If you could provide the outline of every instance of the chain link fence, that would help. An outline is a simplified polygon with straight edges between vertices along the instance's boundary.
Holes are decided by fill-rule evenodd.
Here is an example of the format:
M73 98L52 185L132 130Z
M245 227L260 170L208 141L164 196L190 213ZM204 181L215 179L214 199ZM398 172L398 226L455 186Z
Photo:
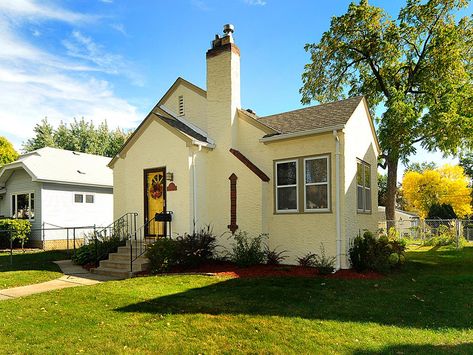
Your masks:
M379 235L389 235L389 236L403 239L414 244L437 246L450 245L455 245L458 249L467 242L473 241L473 220L451 219L407 219L403 220L387 220L379 221L378 226L378 231Z

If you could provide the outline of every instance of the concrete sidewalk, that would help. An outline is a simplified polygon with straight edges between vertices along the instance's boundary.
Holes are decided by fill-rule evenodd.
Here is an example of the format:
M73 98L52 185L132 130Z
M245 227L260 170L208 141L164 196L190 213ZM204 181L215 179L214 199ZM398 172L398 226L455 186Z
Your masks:
M58 279L36 284L0 290L0 301L22 297L38 293L48 292L49 291L72 287L94 285L105 281L118 280L119 278L101 275L93 274L84 269L80 266L73 264L71 260L64 260L55 262L61 269L64 275Z

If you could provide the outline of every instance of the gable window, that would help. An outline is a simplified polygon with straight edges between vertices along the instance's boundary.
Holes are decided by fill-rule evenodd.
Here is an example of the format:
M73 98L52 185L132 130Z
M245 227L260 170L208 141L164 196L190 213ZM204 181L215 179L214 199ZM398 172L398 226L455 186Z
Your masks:
M34 201L34 193L24 193L20 194L12 194L11 199L12 197L11 204L11 212L12 218L34 220L34 208L35 210Z
M362 213L371 212L371 172L370 165L362 160L358 160L357 163L357 210Z
M178 108L179 116L184 116L184 99L182 95L180 97L179 95L178 102Z
M276 208L277 212L298 212L298 186L297 182L298 178L298 160L290 160L286 161L276 162Z
M74 202L77 203L83 203L84 201L83 194L74 194Z
M304 159L304 203L305 203L304 207L305 211L328 211L330 207L329 204L329 161L328 156L324 156L320 157L313 157Z
M85 201L87 203L94 203L94 195L88 194L86 194Z

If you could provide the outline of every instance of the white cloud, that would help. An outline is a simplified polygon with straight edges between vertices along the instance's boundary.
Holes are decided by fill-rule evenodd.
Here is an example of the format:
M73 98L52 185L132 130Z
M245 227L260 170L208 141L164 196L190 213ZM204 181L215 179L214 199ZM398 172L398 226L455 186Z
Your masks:
M266 1L264 0L244 0L246 4L253 6L264 6L266 5Z
M127 31L126 30L124 25L120 23L113 23L115 24L111 24L110 27L120 33L127 37L129 37L129 35Z
M130 68L129 64L121 55L108 53L103 46L96 44L93 39L75 30L69 38L68 55L63 56L51 53L30 42L21 36L23 26L30 27L30 22L34 22L35 31L41 32L38 22L54 20L66 22L75 21L83 21L83 15L52 6L50 2L43 6L33 1L20 0L10 1L0 0L0 9L0 135L6 135L19 149L22 142L31 137L33 126L46 116L50 122L56 125L61 121L69 122L76 118L84 117L97 123L107 119L110 127L119 126L125 128L134 128L140 116L136 107L114 93L113 85L108 81L103 79L103 73L130 77L137 76ZM59 14L66 16L61 19Z

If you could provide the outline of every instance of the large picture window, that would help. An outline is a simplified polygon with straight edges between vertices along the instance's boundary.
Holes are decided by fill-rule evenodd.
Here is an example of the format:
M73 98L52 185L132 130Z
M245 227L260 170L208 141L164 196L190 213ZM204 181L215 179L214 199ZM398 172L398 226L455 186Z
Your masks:
M34 201L34 193L23 193L19 194L11 194L11 212L12 218L34 220L34 208L35 210Z
M297 160L292 160L288 161L276 162L276 208L277 212L298 212L298 183L297 185L298 175L297 171L298 167L298 163Z
M305 177L304 184L304 191L305 211L325 211L329 210L329 161L328 156L323 156L321 157L313 157L304 159L304 173Z
M357 206L358 212L371 212L371 174L370 165L364 161L358 160L357 163Z

